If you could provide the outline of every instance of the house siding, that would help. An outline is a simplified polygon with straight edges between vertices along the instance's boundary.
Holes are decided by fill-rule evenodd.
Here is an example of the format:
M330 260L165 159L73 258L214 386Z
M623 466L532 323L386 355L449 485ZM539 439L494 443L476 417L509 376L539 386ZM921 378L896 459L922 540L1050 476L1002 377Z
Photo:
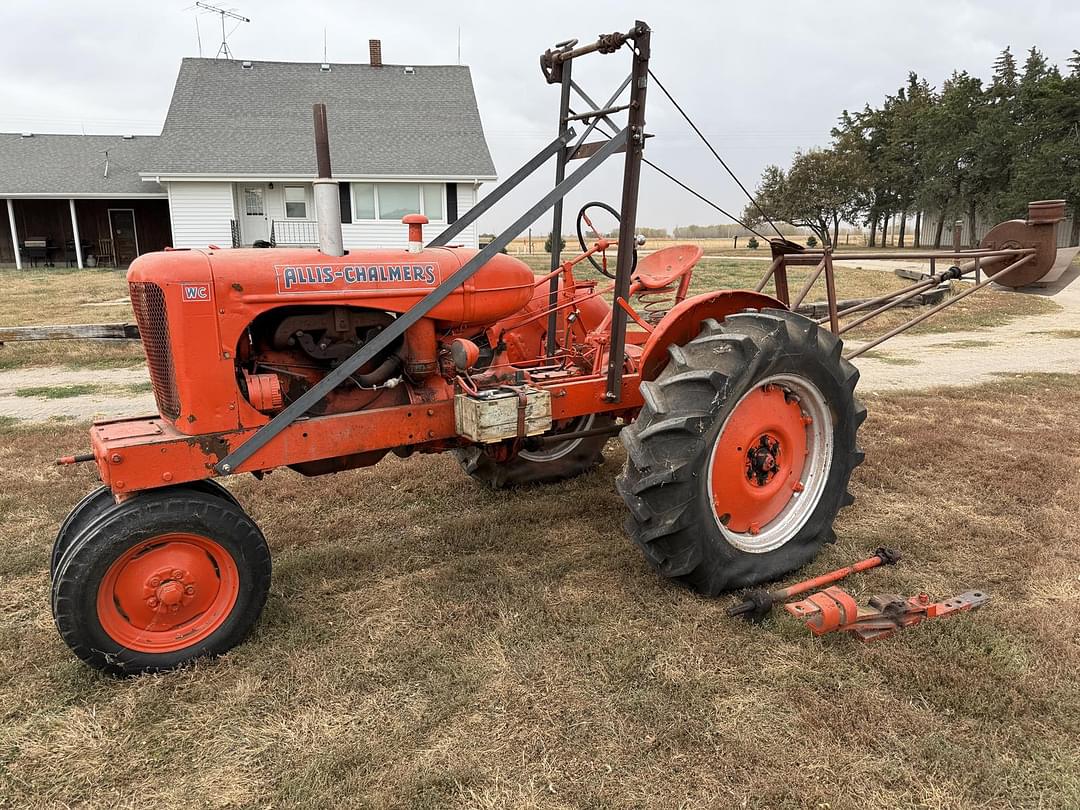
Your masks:
M213 244L225 247L232 245L231 222L235 217L233 184L222 182L174 182L168 182L169 203L173 237L172 246L178 248L200 248Z
M226 246L231 244L231 219L244 219L236 214L241 184L221 182L190 181L186 182L173 181L168 183L169 199L174 247L205 247L211 244ZM357 248L407 247L407 228L397 221L342 223L343 240L346 247ZM274 180L274 188L266 190L266 211L269 222L285 220L283 190L285 185L295 184ZM473 183L458 183L457 187L458 217L464 216L477 202L477 190ZM474 223L455 238L454 243L474 248L478 246L478 230ZM305 187L308 207L308 221L316 220L311 185L296 183ZM424 231L429 240L446 227L445 223L433 222ZM243 244L250 244L250 235L243 233Z

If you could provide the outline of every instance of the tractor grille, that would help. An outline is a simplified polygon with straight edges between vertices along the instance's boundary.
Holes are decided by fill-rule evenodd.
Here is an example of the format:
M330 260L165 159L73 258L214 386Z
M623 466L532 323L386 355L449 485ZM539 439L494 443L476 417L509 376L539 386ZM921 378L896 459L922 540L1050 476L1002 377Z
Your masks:
M168 324L164 295L160 287L150 282L131 282L129 286L132 305L145 351L155 397L161 415L176 420L180 414L180 405L176 384L174 364L170 344Z

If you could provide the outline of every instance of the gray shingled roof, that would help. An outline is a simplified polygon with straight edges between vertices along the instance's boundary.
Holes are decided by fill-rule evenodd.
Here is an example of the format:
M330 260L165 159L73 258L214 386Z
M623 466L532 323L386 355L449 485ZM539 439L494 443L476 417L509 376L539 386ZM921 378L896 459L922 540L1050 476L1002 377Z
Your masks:
M327 103L333 172L340 176L381 176L392 175L493 178L495 171L482 129L469 69L463 66L416 66L411 76L399 65L332 64L330 72L322 72L318 63L251 62L251 69L243 69L241 61L185 58L181 67L158 148L143 173L159 175L193 174L315 176L316 170L313 141L312 104L321 101Z
M137 136L129 140L119 136L35 134L30 137L9 133L0 133L0 197L16 195L53 196L125 196L145 194L166 194L158 184L141 180L139 173L147 164L158 136ZM108 150L108 173L104 170Z

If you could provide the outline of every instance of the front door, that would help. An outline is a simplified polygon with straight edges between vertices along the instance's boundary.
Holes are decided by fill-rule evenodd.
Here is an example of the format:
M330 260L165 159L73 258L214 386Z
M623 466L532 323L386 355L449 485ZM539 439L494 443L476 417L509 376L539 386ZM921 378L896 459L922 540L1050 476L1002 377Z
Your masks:
M130 209L109 209L108 214L115 261L118 266L130 264L139 254L138 238L135 223L134 211Z
M266 185L245 185L240 187L240 205L242 213L242 240L245 245L252 245L256 240L269 240L269 225L266 206Z

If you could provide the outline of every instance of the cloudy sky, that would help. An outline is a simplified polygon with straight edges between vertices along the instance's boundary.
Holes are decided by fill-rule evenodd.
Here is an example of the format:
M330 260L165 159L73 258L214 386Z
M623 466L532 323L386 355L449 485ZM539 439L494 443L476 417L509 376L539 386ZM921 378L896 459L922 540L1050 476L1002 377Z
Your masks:
M499 174L505 177L554 135L558 90L541 79L536 57L554 42L574 36L586 42L602 31L625 30L639 17L653 28L653 69L749 187L768 163L786 164L794 150L827 143L829 130L841 110L877 101L900 86L911 69L938 85L955 68L986 77L998 52L1009 44L1020 60L1032 44L1061 66L1080 41L1080 4L1072 0L1038 0L1030 3L912 0L902 5L858 2L682 2L548 1L544 2L360 2L344 0L226 0L253 21L234 30L228 40L236 58L321 61L325 29L329 61L366 63L368 38L381 38L386 63L456 64L460 29L461 62L471 66L485 129ZM187 0L6 1L0 7L4 46L0 51L0 131L155 134L160 131L181 57L198 55L197 22L204 56L214 56L221 35L217 17L199 14ZM654 87L648 99L649 158L730 210L742 211L742 195ZM640 224L659 226L723 221L720 216L644 167ZM599 100L606 99L629 67L627 51L615 56L589 58L575 66L575 77ZM612 160L567 201L571 212L587 199L617 200L618 160ZM507 200L480 224L487 230L511 222L544 188L540 179Z

